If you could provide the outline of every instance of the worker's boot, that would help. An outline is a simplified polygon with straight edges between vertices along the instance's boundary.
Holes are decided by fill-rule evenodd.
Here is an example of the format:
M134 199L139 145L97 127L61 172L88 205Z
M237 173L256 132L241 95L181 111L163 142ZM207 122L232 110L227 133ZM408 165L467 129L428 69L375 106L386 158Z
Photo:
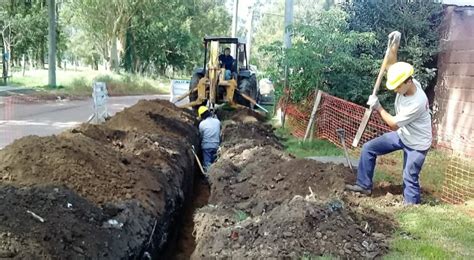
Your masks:
M367 195L371 195L372 191L369 189L365 189L360 186L356 184L354 185L347 185L345 186L345 190L346 190L363 194Z

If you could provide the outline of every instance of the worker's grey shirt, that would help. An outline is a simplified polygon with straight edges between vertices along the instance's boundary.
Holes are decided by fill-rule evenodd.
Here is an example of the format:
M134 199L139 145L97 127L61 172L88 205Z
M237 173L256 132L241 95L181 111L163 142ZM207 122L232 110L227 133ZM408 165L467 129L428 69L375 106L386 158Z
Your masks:
M219 147L220 141L220 134L221 124L219 120L215 118L211 117L209 117L199 123L199 130L201 138L201 148L204 149L216 149Z
M431 115L430 115L428 99L419 82L414 79L413 80L416 87L416 91L414 95L408 96L397 94L395 101L396 116L394 118L399 128L397 132L402 142L410 148L421 151L429 149L432 142L432 134Z

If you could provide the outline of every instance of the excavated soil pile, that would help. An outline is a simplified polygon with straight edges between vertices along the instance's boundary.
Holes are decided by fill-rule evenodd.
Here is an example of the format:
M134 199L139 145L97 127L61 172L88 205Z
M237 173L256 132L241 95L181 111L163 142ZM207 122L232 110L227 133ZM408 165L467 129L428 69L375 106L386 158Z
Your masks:
M280 145L269 127L257 122L233 122L223 124L223 141L217 162L210 168L209 179L211 190L209 205L198 210L194 217L197 246L191 258L198 259L207 258L270 259L312 257L325 255L343 258L375 258L387 252L389 236L393 230L392 220L385 216L347 204L343 188L351 172L341 165L327 164L309 160L295 159L283 152Z
M266 118L265 114L260 113L256 111L245 108L237 108L239 109L231 110L220 109L216 111L216 113L218 118L223 121L227 120L231 120L240 122L244 123L257 122L262 122L266 120Z
M56 136L42 137L33 136L22 138L0 151L0 198L2 202L0 209L0 255L17 258L94 259L126 259L157 255L174 231L174 217L179 214L185 198L192 190L195 166L191 145L199 149L199 139L193 116L165 101L141 101L136 105L119 113L103 125L84 125Z

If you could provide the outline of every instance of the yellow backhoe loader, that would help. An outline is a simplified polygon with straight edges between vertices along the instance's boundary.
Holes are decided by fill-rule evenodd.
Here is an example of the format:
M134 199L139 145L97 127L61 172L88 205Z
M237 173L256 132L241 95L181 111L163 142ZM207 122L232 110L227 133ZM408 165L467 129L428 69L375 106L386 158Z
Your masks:
M188 92L177 98L176 103L189 96L190 103L179 106L196 108L202 105L206 105L213 111L217 104L227 103L232 107L246 106L252 108L255 106L262 107L258 104L259 92L255 73L250 70L246 55L246 44L237 38L221 37L204 37L204 44L205 49L204 56L204 64L203 68L196 69L191 80ZM220 48L224 45L231 45L235 50L236 56L231 72L231 78L226 80L225 77L225 68L221 68L219 61Z

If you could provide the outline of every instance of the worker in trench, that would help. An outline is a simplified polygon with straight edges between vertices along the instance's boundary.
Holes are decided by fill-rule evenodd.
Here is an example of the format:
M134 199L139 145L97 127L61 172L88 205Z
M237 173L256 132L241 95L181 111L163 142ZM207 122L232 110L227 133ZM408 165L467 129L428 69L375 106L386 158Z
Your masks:
M201 141L201 145L203 160L203 167L206 174L211 164L215 161L218 148L220 144L220 137L221 123L217 118L213 117L211 113L206 106L200 106L198 109L198 115L201 120L199 124L199 129Z
M386 87L391 90L397 93L395 101L396 116L392 116L381 105L376 95L371 95L367 103L373 110L377 110L383 119L390 127L393 131L369 141L363 145L360 159L358 167L357 180L356 185L347 185L346 189L352 191L370 195L372 191L374 171L377 156L387 154L399 150L403 150L404 161L403 174L403 191L404 203L408 205L415 204L419 204L421 199L420 190L419 176L428 151L432 143L432 124L428 100L419 82L413 78L414 70L413 66L404 62L398 62L389 67L387 74L387 80Z

